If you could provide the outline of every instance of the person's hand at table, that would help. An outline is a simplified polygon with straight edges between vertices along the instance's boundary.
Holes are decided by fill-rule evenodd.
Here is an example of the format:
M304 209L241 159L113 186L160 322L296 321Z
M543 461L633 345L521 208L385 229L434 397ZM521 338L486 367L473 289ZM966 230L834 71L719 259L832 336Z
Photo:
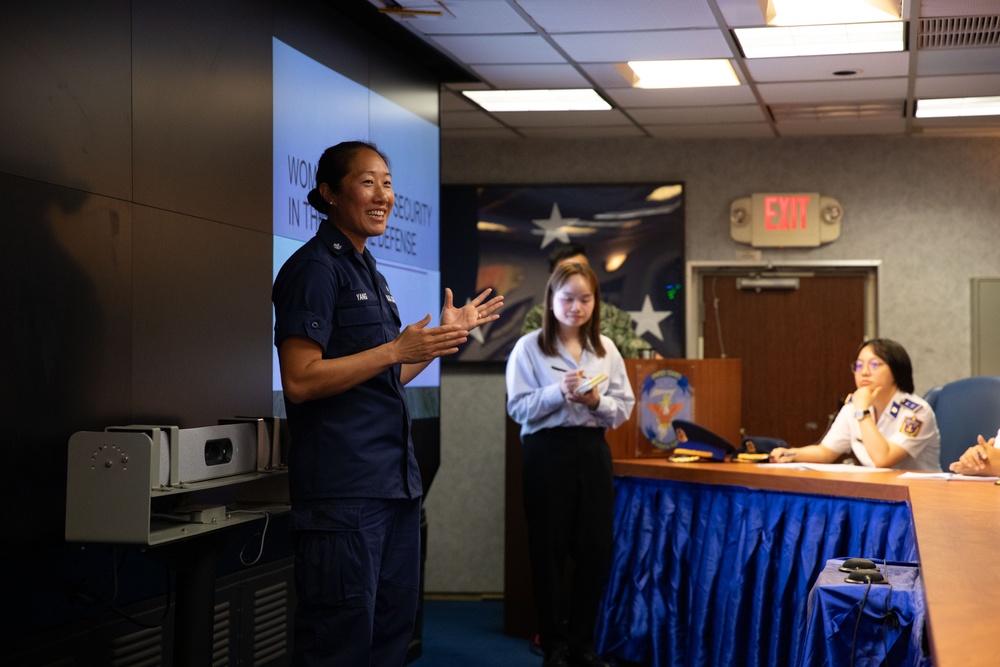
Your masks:
M996 475L1000 470L1000 450L994 447L995 437L985 441L983 436L979 434L977 444L969 448L960 456L959 460L950 464L949 468L952 472L969 475Z
M776 447L769 452L769 461L775 463L788 463L793 461L797 455L796 450L792 448Z

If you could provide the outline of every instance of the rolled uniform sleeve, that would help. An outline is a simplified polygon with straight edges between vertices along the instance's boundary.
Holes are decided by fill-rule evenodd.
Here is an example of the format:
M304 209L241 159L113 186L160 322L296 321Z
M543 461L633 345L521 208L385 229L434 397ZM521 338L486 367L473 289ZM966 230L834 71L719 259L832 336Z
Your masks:
M304 261L289 267L288 280L283 283L281 293L275 297L284 307L275 311L275 344L279 345L282 340L289 336L306 336L326 349L330 339L335 312L333 308L337 296L330 268L317 261ZM295 286L295 289L284 288L289 285Z

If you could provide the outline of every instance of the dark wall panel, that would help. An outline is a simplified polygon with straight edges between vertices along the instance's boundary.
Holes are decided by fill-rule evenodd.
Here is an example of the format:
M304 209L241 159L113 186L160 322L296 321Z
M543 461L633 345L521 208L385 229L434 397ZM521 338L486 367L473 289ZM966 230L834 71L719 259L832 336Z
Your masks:
M439 95L438 82L431 70L420 66L421 57L410 54L402 55L397 44L380 38L384 33L374 34L360 30L350 17L332 11L328 6L338 4L329 0L307 0L295 4L277 3L275 10L275 37L352 80L365 86L436 125L439 119ZM392 23L383 22L382 29L393 28Z
M5 507L30 507L30 511L10 513L5 523L4 543L39 546L62 542L66 470L66 444L71 433L83 429L97 429L130 417L131 301L131 204L17 177L0 176L0 309L4 316L0 338L0 455L13 472L1 487Z
M369 81L369 50L372 37L330 10L325 0L304 0L296 3L276 3L274 19L274 36L287 44L354 81L367 86Z
M138 419L150 419L187 428L214 424L220 418L242 415L265 416L271 413L271 235L136 205L134 244L135 282L133 368L134 413Z
M324 62L368 85L374 75L395 94L429 114L436 83L421 91L425 76L408 80L383 70L408 58L387 56L379 35L337 16L338 0L102 0L82 3L36 0L0 3L0 310L0 454L8 466L0 500L10 509L0 543L0 566L18 578L6 607L18 610L17 622L0 626L0 664L22 664L6 659L14 638L24 647L40 646L72 621L83 627L107 608L100 596L124 605L160 594L166 581L130 564L135 550L104 550L94 559L95 546L63 543L67 441L74 432L132 423L165 423L194 428L237 414L266 415L271 413L272 33L318 45ZM75 655L90 655L97 640L83 628Z
M0 171L122 199L131 199L130 1L108 0L97 3L70 3L52 0L26 2L7 2L0 12L0 98Z
M257 0L207 2L200 0L162 2L158 0L136 0L133 4L134 179L136 203L264 231L271 230L271 146L272 142L271 61L271 3Z

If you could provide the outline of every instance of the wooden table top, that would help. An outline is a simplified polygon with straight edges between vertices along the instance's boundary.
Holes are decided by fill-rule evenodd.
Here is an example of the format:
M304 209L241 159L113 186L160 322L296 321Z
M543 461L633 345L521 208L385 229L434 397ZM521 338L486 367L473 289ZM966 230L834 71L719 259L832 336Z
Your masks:
M1000 487L990 482L898 479L901 471L854 472L824 472L756 466L752 464L718 463L675 464L662 459L615 459L614 475L713 484L722 484L800 493L904 501L910 502L927 607L929 639L934 667L953 667L994 666L1000 664Z

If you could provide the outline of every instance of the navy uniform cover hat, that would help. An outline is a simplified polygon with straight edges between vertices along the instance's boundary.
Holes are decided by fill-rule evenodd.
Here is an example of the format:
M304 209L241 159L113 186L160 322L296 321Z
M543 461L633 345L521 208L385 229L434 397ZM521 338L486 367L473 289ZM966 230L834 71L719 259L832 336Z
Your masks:
M676 419L672 422L677 438L677 446L675 450L685 450L677 453L692 453L703 459L709 459L717 461L729 461L737 452L736 447L722 437L706 428L692 422Z

